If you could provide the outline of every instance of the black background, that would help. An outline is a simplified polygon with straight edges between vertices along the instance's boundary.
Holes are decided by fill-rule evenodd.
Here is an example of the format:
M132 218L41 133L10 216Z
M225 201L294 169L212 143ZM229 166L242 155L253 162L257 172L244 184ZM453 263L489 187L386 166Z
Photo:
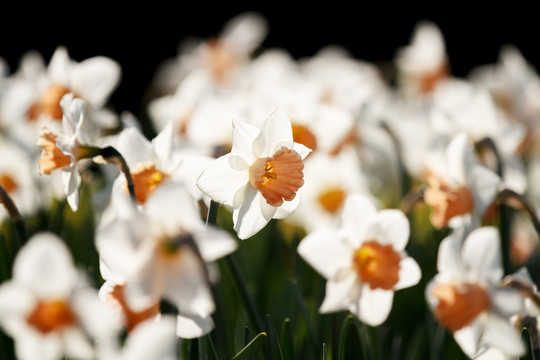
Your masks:
M357 58L373 62L391 62L397 48L408 43L415 25L421 20L432 20L439 26L444 36L452 72L455 76L465 76L476 65L496 62L500 46L509 43L515 45L532 65L540 69L539 30L537 11L517 4L505 3L503 7L491 4L489 8L475 9L453 3L439 3L433 7L381 3L377 5L360 2L327 2L301 6L294 2L282 3L270 2L241 6L223 2L219 7L210 3L169 2L165 3L145 1L139 5L112 3L73 3L69 5L53 7L47 3L42 9L30 4L11 8L3 7L0 25L0 56L7 60L11 70L15 70L22 55L28 50L38 50L47 62L58 45L66 46L71 57L78 62L96 55L105 55L119 62L122 68L121 83L112 96L111 102L118 111L127 110L136 113L143 111L143 96L158 66L166 58L176 56L179 42L188 36L207 37L218 33L226 21L245 10L256 11L267 17L269 32L262 46L286 48L294 57L310 56L325 45L338 44L345 46Z

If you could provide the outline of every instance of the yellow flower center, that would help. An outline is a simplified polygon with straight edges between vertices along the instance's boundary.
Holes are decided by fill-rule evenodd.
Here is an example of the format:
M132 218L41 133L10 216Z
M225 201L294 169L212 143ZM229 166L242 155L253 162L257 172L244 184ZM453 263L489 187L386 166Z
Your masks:
M36 120L39 116L43 114L48 116L55 120L59 121L63 118L63 113L62 109L60 105L60 101L62 97L71 91L67 88L61 85L57 84L52 84L43 92L37 102L33 104L29 110L28 115L30 120Z
M130 332L139 324L145 320L157 315L159 311L159 302L154 303L153 305L145 309L139 311L135 311L129 307L126 301L124 293L124 289L125 285L115 285L110 295L113 300L121 309L124 315L126 330Z
M376 241L372 240L365 243L353 254L353 262L357 272L362 282L368 283L371 289L380 288L386 290L391 290L399 280L399 272L401 255L393 249L392 245L382 245Z
M299 188L304 184L303 175L303 171L304 165L301 156L295 151L284 146L271 157L267 158L259 158L249 167L250 184L261 193L269 205L276 207L281 206L284 201L290 201L294 199Z
M304 145L313 151L317 150L317 140L314 134L305 126L297 124L292 124L293 142L299 143Z
M438 299L438 304L434 312L438 320L445 326L452 331L457 331L470 323L478 315L490 307L489 298L486 289L476 284L469 283L461 284L456 284L449 283L445 284L438 284L432 290L431 294Z
M474 201L471 190L465 186L449 186L436 177L430 176L428 180L428 187L424 194L424 200L426 204L432 208L430 219L434 227L439 229L444 227L450 219L456 216L467 214L472 212L474 208Z
M8 194L14 191L18 188L18 185L11 175L7 174L0 174L0 184Z
M69 305L65 301L57 299L40 302L27 318L27 322L42 333L46 334L74 324L76 321L76 317Z
M346 192L340 188L332 188L318 195L318 199L319 203L323 208L326 211L331 214L335 214L341 209L346 197Z
M169 178L169 174L167 174L161 171L156 169L154 164L138 164L135 168L131 173L132 178L134 186L135 194L136 199L139 204L144 204L152 191L163 181Z

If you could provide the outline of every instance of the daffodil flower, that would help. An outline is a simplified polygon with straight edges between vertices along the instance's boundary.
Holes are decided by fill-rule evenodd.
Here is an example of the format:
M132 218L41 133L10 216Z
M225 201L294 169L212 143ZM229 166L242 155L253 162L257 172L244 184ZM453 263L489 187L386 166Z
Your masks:
M41 174L50 174L52 170L62 169L62 181L64 186L64 190L68 203L74 212L77 210L79 201L79 194L78 190L81 183L81 178L79 172L78 160L89 158L99 155L100 149L90 145L82 129L86 114L86 106L85 101L74 97L72 93L64 95L60 103L63 111L62 126L63 132L58 134L53 132L46 127L42 129L37 145L42 148L41 156L39 160L39 168Z
M457 227L466 219L471 220L473 227L477 227L489 205L493 202L499 190L501 183L500 177L491 170L479 163L474 152L471 140L467 134L463 132L455 136L446 148L441 157L437 157L437 153L433 152L434 157L429 158L426 163L428 176L427 180L428 186L424 195L424 202L432 208L430 219L434 227L441 228L446 226Z
M291 124L287 115L276 107L270 114L260 128L238 120L233 120L232 147L231 152L218 158L204 170L197 182L200 189L216 202L233 208L234 228L239 238L244 239L251 237L259 231L273 218L286 218L298 206L299 198L298 194L304 182L303 176L304 160L311 150L293 141Z
M13 268L13 278L0 286L0 325L6 333L15 340L15 348L18 359L33 359L56 360L64 356L80 359L95 359L95 348L92 340L111 341L117 334L118 325L112 316L113 312L100 301L96 290L83 283L72 260L69 250L57 236L49 233L40 233L33 236L17 255Z
M343 210L342 221L339 227L329 227L311 232L298 245L298 254L327 280L325 297L319 311L323 313L349 310L362 321L373 326L379 325L386 320L392 307L394 291L412 286L418 283L421 277L421 271L415 260L407 255L404 250L409 238L409 222L400 210L390 209L377 211L369 199L359 194L352 194L347 197Z
M118 197L119 216L97 229L96 245L101 259L110 273L105 278L123 286L123 296L127 307L136 312L150 308L162 300L166 300L173 304L184 318L208 318L214 310L215 306L210 289L210 282L214 280L213 276L217 270L213 266L214 261L234 251L238 244L227 232L204 224L191 195L183 184L171 181L162 184L151 193L146 202L144 208L137 207L126 197Z
M520 339L519 331L510 323L510 317L523 311L524 307L524 298L514 289L500 287L503 274L499 234L494 227L481 227L470 232L464 240L453 233L442 241L439 248L437 264L438 274L431 280L426 288L426 296L429 305L438 321L452 332L456 341L466 355L472 358L486 347L497 348L509 356L519 356L526 350Z

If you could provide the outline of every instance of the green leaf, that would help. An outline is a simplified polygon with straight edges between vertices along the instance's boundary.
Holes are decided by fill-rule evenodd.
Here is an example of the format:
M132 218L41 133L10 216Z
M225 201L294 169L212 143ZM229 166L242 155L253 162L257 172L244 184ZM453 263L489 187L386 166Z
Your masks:
M234 360L250 360L251 357L255 355L258 350L265 344L266 340L267 334L262 331L231 359Z
M294 344L290 320L291 319L287 318L282 322L281 333L281 347L283 358L285 360L294 360Z
M270 315L267 315L265 320L266 324L266 330L268 335L269 341L267 342L267 346L269 354L269 359L278 359L283 360L283 355L280 347L279 340L277 337L274 325L273 324Z

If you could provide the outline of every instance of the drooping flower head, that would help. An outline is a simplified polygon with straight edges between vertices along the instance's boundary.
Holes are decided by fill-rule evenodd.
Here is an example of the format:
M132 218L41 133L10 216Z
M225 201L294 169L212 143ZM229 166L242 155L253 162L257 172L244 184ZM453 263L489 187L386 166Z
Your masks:
M234 227L240 239L245 239L257 233L273 218L286 218L298 205L299 193L304 182L303 175L303 160L311 151L306 147L293 141L291 122L285 113L276 108L270 114L260 128L238 120L233 120L232 146L231 152L217 159L203 171L197 182L200 189L216 202L232 207Z
M325 298L320 308L320 312L325 313L343 310L349 310L367 324L375 326L385 321L392 307L394 291L412 286L419 282L421 275L420 268L414 259L408 256L404 250L409 238L409 223L402 211L391 209L377 211L369 199L359 194L351 194L347 198L343 212L341 224L337 227L322 228L309 233L299 244L298 251L302 258L327 279Z
M491 227L481 227L470 232L463 241L456 231L440 243L437 263L438 273L430 282L426 288L426 297L436 319L452 332L456 341L464 352L471 358L480 352L485 346L498 348L510 356L519 356L524 350L518 331L510 322L510 317L521 312L524 307L524 301L518 292L513 289L500 287L503 274L499 234L496 229Z
M58 134L53 132L47 128L43 128L38 141L37 145L42 148L41 157L39 161L40 174L49 174L53 171L58 169L62 170L62 180L67 200L71 208L76 211L78 207L79 197L78 189L81 183L81 178L79 172L78 160L98 155L97 148L90 146L82 127L86 116L86 105L84 101L73 96L72 92L64 96L60 103L63 111L62 126L63 132Z

